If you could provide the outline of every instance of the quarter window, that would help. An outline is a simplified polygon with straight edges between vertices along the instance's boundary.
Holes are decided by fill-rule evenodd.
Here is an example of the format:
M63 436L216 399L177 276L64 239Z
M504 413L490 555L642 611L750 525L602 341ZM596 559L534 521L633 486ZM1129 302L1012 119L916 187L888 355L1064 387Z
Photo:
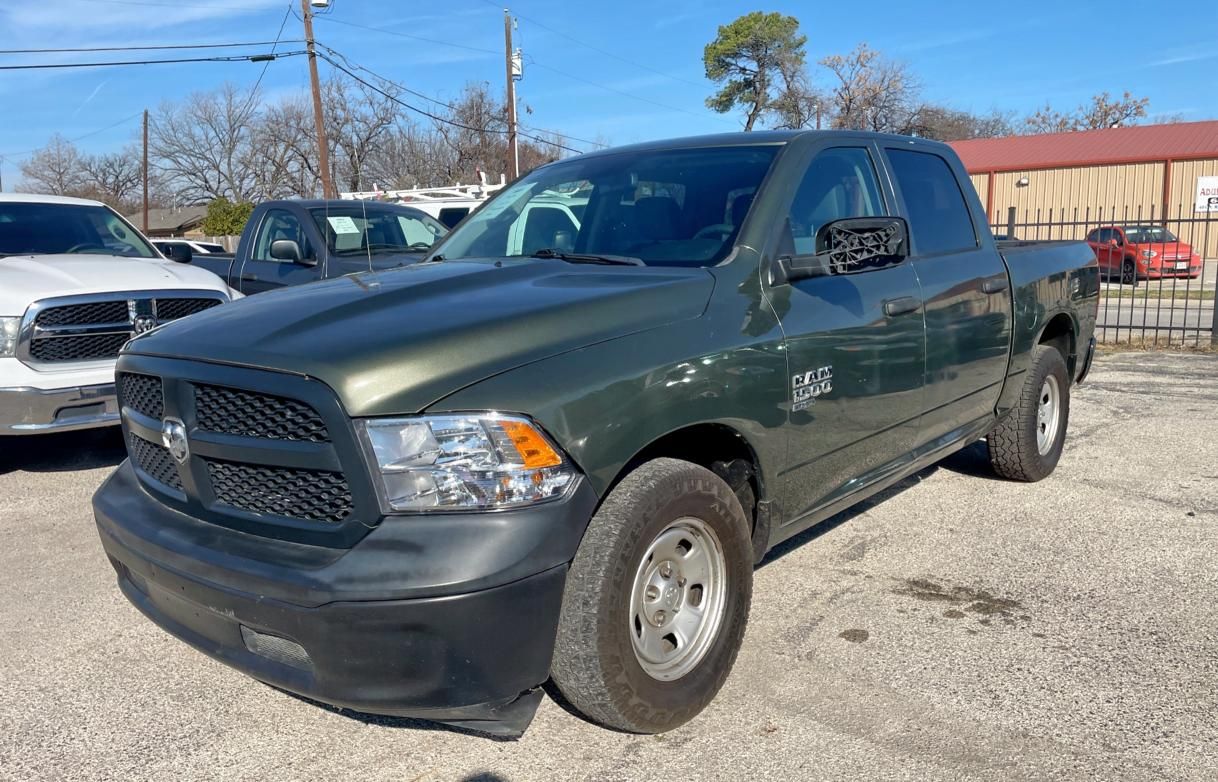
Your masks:
M977 245L976 234L967 205L954 173L943 158L935 154L906 150L888 149L887 153L897 184L904 199L916 252L921 256L974 249Z

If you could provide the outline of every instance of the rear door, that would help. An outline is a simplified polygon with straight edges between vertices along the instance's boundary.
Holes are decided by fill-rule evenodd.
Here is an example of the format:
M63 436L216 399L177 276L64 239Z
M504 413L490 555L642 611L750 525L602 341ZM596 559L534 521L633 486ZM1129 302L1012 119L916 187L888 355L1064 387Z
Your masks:
M886 145L885 151L895 187L910 225L911 260L921 285L926 321L925 409L920 427L919 441L921 445L948 436L993 414L1007 369L1012 330L1012 295L1005 263L996 249L973 189L959 186L965 175L959 164L928 145Z
M315 263L316 253L299 218L292 210L273 208L266 211L257 229L248 255L238 272L239 289L244 293L251 294L286 286L306 283L317 279L321 268ZM270 255L272 242L281 239L296 241L305 260L314 259L313 265L274 258Z
M922 406L925 342L918 279L912 264L907 262L851 275L813 277L772 287L769 296L784 333L790 374L789 453L783 477L783 504L793 521L841 499L896 470L913 447ZM878 149L865 140L842 139L813 145L802 179L783 221L772 257L814 254L816 230L832 220L897 214L890 194L885 192L875 163Z

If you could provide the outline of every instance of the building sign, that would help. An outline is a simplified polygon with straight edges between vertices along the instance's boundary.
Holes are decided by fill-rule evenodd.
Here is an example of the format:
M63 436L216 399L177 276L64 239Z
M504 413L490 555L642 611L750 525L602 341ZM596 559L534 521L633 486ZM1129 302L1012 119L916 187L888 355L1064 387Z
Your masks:
M1218 176L1199 176L1197 182L1195 213L1218 213Z

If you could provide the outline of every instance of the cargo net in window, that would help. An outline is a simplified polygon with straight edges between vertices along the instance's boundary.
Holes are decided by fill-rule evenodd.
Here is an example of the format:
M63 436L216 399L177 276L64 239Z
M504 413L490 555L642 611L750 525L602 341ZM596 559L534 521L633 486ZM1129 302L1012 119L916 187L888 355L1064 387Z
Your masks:
M881 225L852 229L831 225L825 226L824 241L825 252L832 274L849 274L883 267L891 264L893 258L900 255L905 233L890 221Z

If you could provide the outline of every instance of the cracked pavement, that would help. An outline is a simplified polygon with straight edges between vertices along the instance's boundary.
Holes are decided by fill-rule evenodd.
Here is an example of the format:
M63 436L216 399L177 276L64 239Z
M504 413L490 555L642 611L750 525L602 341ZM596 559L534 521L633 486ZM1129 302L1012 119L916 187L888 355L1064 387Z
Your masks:
M980 443L779 547L757 571L752 615L739 660L723 691L703 716L665 736L632 736L602 730L574 717L548 697L522 740L504 743L419 722L339 713L287 696L206 658L156 628L123 600L97 540L88 506L90 495L122 456L120 438L106 431L0 444L0 650L0 778L17 780L260 779L459 780L810 779L1037 779L1210 780L1218 777L1218 462L1218 355L1120 353L1100 355L1091 379L1074 393L1067 447L1056 474L1038 484L1022 485L994 479Z

